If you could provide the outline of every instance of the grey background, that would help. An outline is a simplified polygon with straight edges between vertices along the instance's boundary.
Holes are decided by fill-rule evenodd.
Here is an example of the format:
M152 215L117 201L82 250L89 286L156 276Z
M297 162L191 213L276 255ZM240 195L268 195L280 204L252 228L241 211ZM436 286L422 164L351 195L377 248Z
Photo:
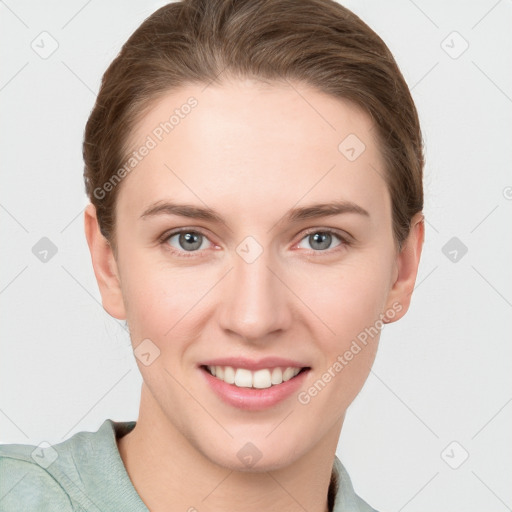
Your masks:
M411 309L403 320L385 327L375 365L363 391L349 409L337 452L350 473L357 492L381 511L511 511L512 451L510 436L512 421L511 267L512 241L510 226L512 204L511 141L512 101L512 2L508 0L471 1L353 0L343 2L380 34L394 54L412 90L420 114L426 147L425 195L426 241ZM103 311L83 231L83 210L87 202L83 188L81 146L84 127L104 71L130 33L164 1L10 1L0 2L0 135L1 172L0 195L1 263L0 268L0 442L56 443L81 430L96 430L106 417L118 420L136 419L141 381L124 327Z

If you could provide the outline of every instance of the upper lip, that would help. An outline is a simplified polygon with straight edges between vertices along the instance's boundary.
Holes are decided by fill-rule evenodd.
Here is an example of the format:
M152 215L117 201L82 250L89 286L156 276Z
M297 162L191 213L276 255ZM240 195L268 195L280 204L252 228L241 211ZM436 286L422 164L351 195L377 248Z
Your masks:
M229 358L220 358L208 360L200 363L200 366L230 366L234 368L241 368L256 371L262 369L270 369L278 367L282 367L287 368L287 367L300 368L308 368L308 366L296 361L289 359L277 357L267 357L257 360L241 357L233 357Z

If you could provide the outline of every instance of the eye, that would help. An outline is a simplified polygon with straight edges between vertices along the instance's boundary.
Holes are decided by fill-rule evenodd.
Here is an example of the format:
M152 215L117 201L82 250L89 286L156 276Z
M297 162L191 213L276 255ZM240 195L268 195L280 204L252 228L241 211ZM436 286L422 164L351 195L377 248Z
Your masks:
M347 240L342 236L336 232L332 230L321 230L317 229L309 232L301 241L297 247L305 248L300 245L303 241L307 241L312 249L317 252L324 252L328 249L332 249L341 245L349 245ZM336 238L340 242L333 246L331 245Z
M199 231L192 229L182 229L176 231L164 234L160 239L162 244L173 253L180 257L204 256L202 249L207 249L211 243L207 236ZM310 250L314 252L329 252L341 246L350 246L350 240L339 233L331 229L318 229L309 231L302 239L296 247L308 249L302 245L304 241L310 244ZM337 244L331 245L337 240Z
M199 250L208 248L209 239L205 235L197 231L189 229L182 229L182 230L167 234L162 238L162 242L169 246L173 252L180 253L184 256L189 256L185 253L190 253L199 252Z

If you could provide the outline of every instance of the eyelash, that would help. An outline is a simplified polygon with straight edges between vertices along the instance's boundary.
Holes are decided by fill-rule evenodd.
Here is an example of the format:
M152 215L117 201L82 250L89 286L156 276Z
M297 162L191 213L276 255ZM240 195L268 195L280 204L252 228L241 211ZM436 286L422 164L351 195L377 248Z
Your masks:
M206 252L205 250L187 251L181 251L177 250L168 244L168 240L173 236L183 233L192 233L199 234L209 240L208 236L203 232L201 230L189 228L180 228L180 229L164 233L159 239L160 244L165 246L165 249L169 251L176 256L186 258L195 257L199 254ZM312 228L304 233L298 244L308 236L315 233L329 234L333 235L340 240L341 243L332 249L322 250L308 250L308 254L330 254L345 247L350 247L352 244L348 237L343 235L338 231L331 228Z

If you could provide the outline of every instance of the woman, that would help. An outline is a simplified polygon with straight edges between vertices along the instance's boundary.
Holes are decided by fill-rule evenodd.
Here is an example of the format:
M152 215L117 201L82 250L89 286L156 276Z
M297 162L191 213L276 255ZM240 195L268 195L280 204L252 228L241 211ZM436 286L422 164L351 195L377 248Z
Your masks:
M55 446L4 445L0 451L2 487L0 510L243 510L374 511L356 494L336 451L347 408L361 389L371 369L383 325L400 319L409 307L424 239L422 178L423 150L418 115L406 84L390 52L380 38L354 14L331 0L186 0L161 7L136 30L106 72L84 135L85 187L91 202L85 213L85 232L105 310L115 318L126 320L143 381L138 422L105 421L97 433L82 432Z

